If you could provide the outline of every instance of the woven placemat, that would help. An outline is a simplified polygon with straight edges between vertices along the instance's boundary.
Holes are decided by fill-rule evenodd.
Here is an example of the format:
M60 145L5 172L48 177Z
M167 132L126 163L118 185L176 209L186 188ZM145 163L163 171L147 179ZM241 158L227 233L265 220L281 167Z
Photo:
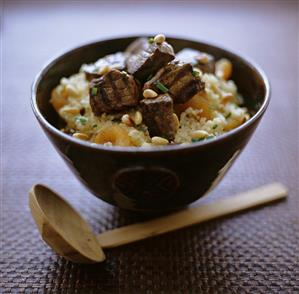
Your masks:
M68 35L75 44L90 31L90 23L96 16L95 1L88 6L75 4L70 11L67 2L60 6L38 6L38 1L22 2L6 1L3 35L3 86L2 141L1 234L1 264L0 293L207 293L299 293L299 231L298 142L297 87L298 77L295 64L275 59L281 52L285 52L290 60L298 60L296 48L296 30L294 24L296 4L280 5L274 3L254 8L248 4L247 10L236 10L243 13L243 27L249 35L252 26L266 17L268 26L260 33L270 37L265 41L258 36L250 42L244 38L245 46L263 62L272 83L272 102L260 126L246 149L217 189L200 201L207 202L219 197L224 197L274 181L280 181L289 187L290 193L286 201L217 220L112 250L106 250L107 259L104 263L93 265L81 265L73 264L59 257L41 241L28 207L28 191L32 184L39 182L47 184L65 196L88 220L97 232L135 222L146 218L135 213L124 212L112 207L89 194L74 178L42 133L32 115L29 103L29 87L34 75L45 60L60 48L67 45L70 41L61 33L67 31L72 18L67 15L69 11L80 19L80 25L76 25L78 36ZM237 29L233 38L227 32L223 39L229 44L237 37L241 38L244 34ZM271 42L277 37L276 29L289 33L279 34L279 38L268 54ZM54 46L55 38L64 44ZM190 16L195 11L190 1ZM215 30L207 26L211 35ZM237 27L227 22L230 28ZM83 8L89 12L81 14ZM208 17L204 20L209 23Z

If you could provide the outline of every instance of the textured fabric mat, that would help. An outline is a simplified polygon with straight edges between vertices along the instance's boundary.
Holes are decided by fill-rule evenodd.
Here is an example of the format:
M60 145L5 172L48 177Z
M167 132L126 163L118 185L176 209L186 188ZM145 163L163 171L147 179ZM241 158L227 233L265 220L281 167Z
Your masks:
M237 1L197 2L193 1L155 2L47 1L6 1L2 3L1 28L2 58L2 99L1 128L2 132L1 189L1 262L0 293L216 293L299 293L299 242L298 129L298 2L276 1ZM41 241L28 207L28 191L33 183L39 182L47 184L65 196L89 221L97 233L145 218L135 214L119 211L91 195L77 182L43 134L32 114L29 103L30 85L35 75L47 59L66 48L95 39L119 35L157 32L212 41L248 55L257 61L265 70L272 84L272 102L257 131L247 147L223 181L209 196L199 201L207 202L219 197L224 197L274 181L280 181L290 188L289 200L210 222L112 250L106 251L107 259L104 263L90 266L72 264L59 257Z

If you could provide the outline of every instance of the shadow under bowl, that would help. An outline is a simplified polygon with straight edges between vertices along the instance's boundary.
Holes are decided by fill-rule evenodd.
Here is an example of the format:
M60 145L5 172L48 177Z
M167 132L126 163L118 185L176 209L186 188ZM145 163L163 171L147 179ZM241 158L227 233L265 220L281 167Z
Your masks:
M210 44L177 38L168 38L168 42L173 45L176 52L187 47L203 51L215 56L216 60L220 58L228 58L233 64L233 79L243 97L246 105L252 114L249 120L235 129L213 139L188 145L172 145L152 148L120 147L109 147L101 145L94 146L89 143L72 137L59 130L61 121L52 106L49 102L51 91L59 82L62 77L67 77L77 72L83 63L90 63L108 54L124 50L137 36L104 40L81 46L67 52L49 62L37 76L32 87L32 95L31 100L34 113L40 125L61 156L79 180L97 197L113 205L126 209L144 211L159 211L177 209L195 201L215 187L226 173L234 161L246 145L256 128L268 105L270 97L270 89L268 80L262 70L252 62L232 52Z

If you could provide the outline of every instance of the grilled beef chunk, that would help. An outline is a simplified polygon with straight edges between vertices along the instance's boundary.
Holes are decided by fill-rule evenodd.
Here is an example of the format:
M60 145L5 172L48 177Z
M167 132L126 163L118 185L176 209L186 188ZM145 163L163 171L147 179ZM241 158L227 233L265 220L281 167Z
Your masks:
M188 48L185 48L177 53L176 56L177 59L187 63L191 63L194 67L198 67L203 73L214 73L215 71L215 61L213 56L203 52L196 50Z
M173 115L173 101L168 94L160 94L157 98L151 99L144 99L140 101L140 105L143 118L143 120L147 126L151 136L160 136L169 140L173 140L176 132L176 127Z
M184 63L180 61L173 61L158 71L154 77L146 83L144 85L144 89L151 88L158 92L161 90L161 84L167 88L169 93L173 99L175 103L184 103L190 99L199 92L204 89L204 84L199 77L195 77L193 74L193 69L190 63Z
M122 110L132 106L137 106L139 99L139 91L138 86L134 80L133 76L129 75L125 72L120 72L119 70L113 69L103 76L97 79L93 79L90 83L90 104L93 111L95 115L99 115L103 113L110 113Z
M116 52L118 53L108 55L102 58L101 58L93 64L86 64L82 66L81 70L83 70L86 76L86 79L90 81L92 79L101 77L104 74L101 74L101 73L105 67L109 67L111 69L125 70L125 66L126 54L121 52Z
M142 39L137 40L135 46L131 44L131 50L128 46L127 52L132 52L127 59L127 71L131 74L136 78L143 82L151 75L156 73L160 68L164 66L169 62L174 59L174 52L172 46L166 42L160 43L162 44L151 43L146 39L142 38Z

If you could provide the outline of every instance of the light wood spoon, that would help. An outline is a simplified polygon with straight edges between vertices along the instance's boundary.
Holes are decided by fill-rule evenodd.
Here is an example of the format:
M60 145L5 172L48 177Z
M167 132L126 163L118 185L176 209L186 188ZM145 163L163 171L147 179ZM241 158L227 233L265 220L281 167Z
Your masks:
M55 251L60 255L73 262L86 263L102 262L105 258L102 248L110 248L126 244L154 236L199 223L246 209L280 199L285 198L287 194L287 189L281 183L273 183L243 193L194 208L190 208L145 222L126 226L104 232L98 235L95 235L88 224L72 206L56 193L45 186L39 184L32 187L29 193L29 203L32 215L37 225L43 240Z

